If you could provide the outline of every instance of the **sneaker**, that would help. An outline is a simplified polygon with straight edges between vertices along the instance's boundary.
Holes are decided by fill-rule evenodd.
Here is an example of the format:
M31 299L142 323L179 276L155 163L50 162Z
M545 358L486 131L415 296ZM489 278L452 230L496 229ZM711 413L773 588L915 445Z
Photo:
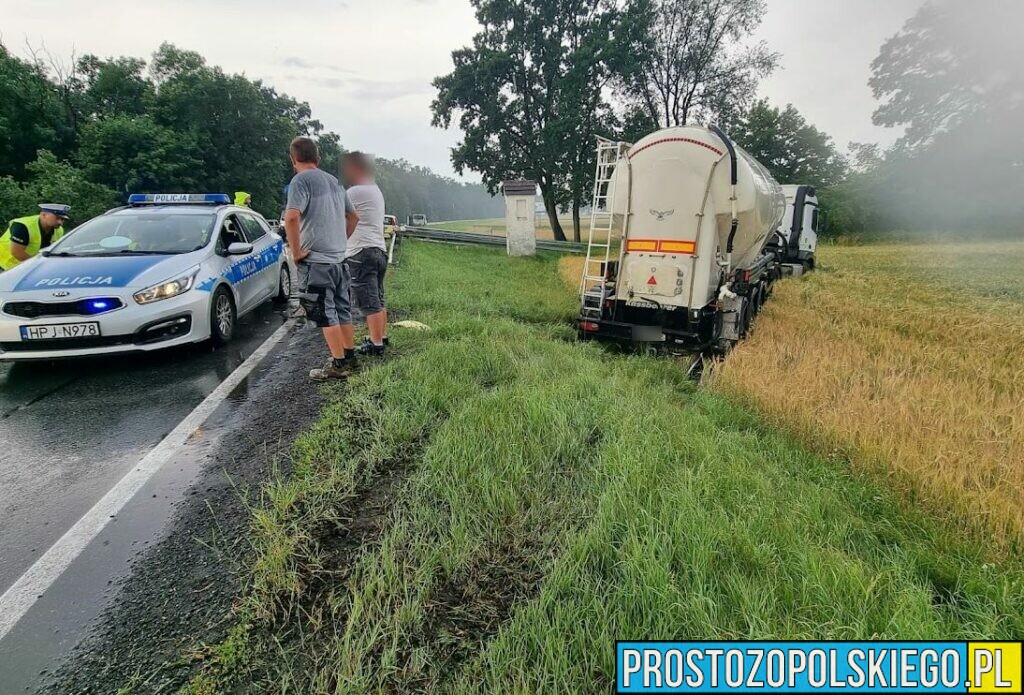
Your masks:
M386 337L383 345L375 345L369 338L365 338L355 349L356 353L360 355L371 356L383 356L387 345L387 341Z
M351 375L354 371L356 366L353 360L349 359L345 359L340 361L330 360L325 366L321 368L311 370L309 374L310 378L320 381L335 379L344 379Z

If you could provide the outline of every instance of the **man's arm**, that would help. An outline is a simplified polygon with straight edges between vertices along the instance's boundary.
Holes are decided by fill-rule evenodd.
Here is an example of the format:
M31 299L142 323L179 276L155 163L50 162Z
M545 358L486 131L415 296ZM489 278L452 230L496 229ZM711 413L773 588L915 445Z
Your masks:
M287 241L292 254L293 262L298 263L310 252L301 250L300 229L301 214L306 210L309 200L309 190L302 177L297 175L292 181L289 187L284 216L284 222Z
M293 258L293 262L298 262L308 254L301 249L300 242L300 213L298 209L290 208L285 211L284 222L287 240Z
M12 240L10 243L10 250L13 257L20 261L28 260L30 257L27 252L27 247Z
M355 209L355 207L348 193L346 190L342 190L342 194L344 202L346 225L346 233L347 237L351 237L359 221L359 216Z
M30 242L30 237L28 228L23 224L16 222L12 222L9 229L10 235L10 250L13 257L20 261L28 260L30 257L27 252L27 247Z

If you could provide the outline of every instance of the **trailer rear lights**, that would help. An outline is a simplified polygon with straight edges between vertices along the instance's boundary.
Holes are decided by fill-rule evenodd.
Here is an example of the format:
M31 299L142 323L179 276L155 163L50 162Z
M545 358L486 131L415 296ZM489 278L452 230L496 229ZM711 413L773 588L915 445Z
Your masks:
M581 330L587 332L595 332L599 331L600 327L598 323L594 322L586 321L582 321L579 325Z
M658 247L658 242L655 240L627 240L627 251L657 251Z
M695 252L696 244L694 241L661 241L659 244L659 250L668 253L673 253L692 254Z
M690 241L665 240L647 239L634 239L627 241L626 250L633 252L657 252L679 254L694 254L696 247L696 241Z

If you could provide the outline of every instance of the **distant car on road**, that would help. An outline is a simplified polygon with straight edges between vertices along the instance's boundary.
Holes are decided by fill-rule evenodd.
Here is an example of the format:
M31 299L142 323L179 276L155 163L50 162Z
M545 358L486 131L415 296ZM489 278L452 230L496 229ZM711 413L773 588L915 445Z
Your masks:
M396 216L386 214L384 217L384 234L386 238L390 237L396 232L400 231L400 226Z
M425 226L428 222L427 218L425 214L413 214L408 216L408 224L411 226Z
M114 209L79 226L41 254L0 275L0 360L32 360L153 350L210 339L221 345L234 336L238 318L268 300L286 301L291 293L293 271L283 242L262 216L248 208L231 205L227 194L184 194L162 195L133 194L125 207Z

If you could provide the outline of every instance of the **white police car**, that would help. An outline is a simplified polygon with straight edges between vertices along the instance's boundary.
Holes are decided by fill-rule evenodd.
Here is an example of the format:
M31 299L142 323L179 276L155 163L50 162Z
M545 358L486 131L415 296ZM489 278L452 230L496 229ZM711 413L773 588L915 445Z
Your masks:
M125 207L114 209L79 226L41 254L0 275L0 360L29 360L153 350L210 339L221 345L232 338L238 317L270 299L286 301L290 294L292 273L283 242L260 215L247 208L231 205L226 194L187 194L159 195L133 194Z

